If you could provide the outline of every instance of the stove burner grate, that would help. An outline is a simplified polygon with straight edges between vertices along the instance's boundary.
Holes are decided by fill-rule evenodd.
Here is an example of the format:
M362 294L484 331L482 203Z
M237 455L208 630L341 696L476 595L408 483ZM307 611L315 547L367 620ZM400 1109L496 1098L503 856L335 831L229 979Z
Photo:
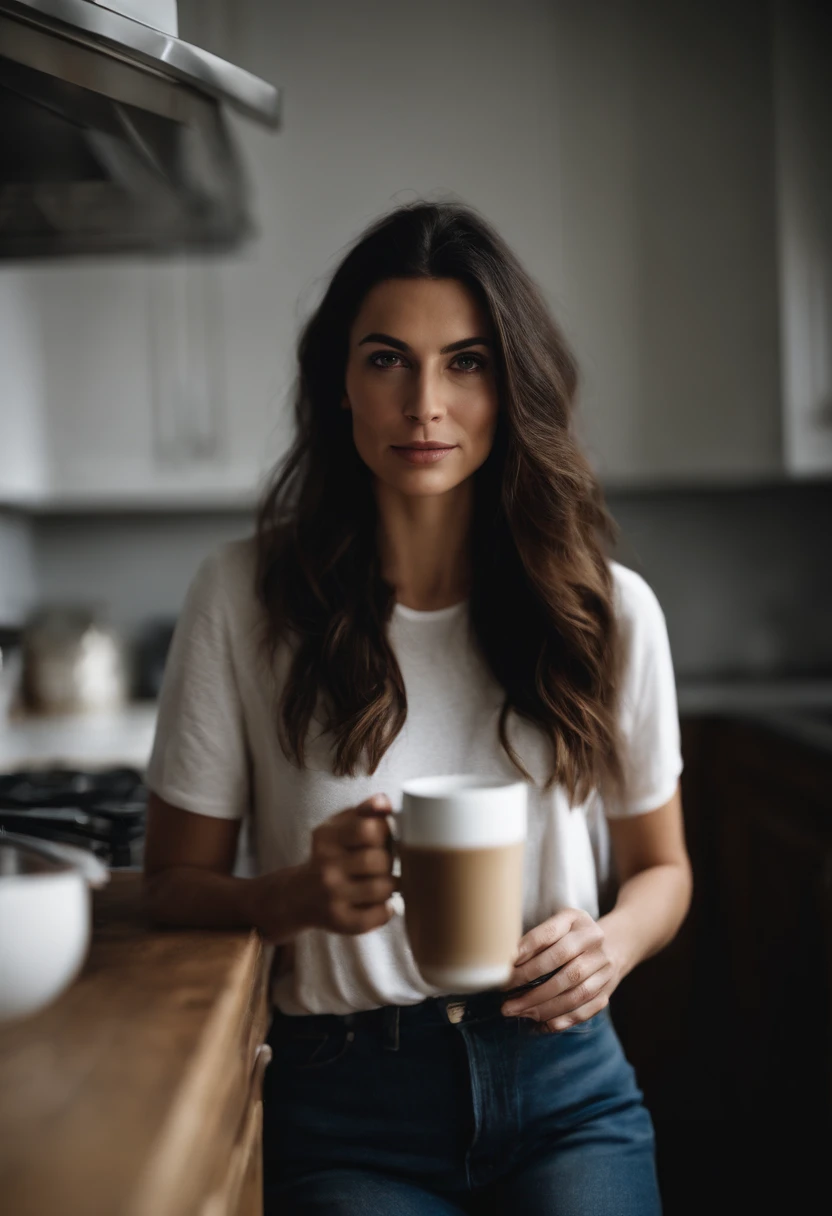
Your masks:
M93 771L64 768L48 769L23 769L0 775L0 829L88 848L112 867L134 865L140 859L146 818L147 791L140 772L131 768L119 767Z

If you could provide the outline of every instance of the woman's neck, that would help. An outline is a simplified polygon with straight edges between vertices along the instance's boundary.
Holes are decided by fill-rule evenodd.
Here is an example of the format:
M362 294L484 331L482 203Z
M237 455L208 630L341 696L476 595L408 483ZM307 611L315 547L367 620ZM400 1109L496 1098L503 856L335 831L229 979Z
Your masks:
M469 535L473 501L471 481L466 481L445 494L420 497L402 495L377 482L376 493L379 515L379 542L383 576L395 589L397 602L419 611L430 611L456 604L468 595L470 574Z

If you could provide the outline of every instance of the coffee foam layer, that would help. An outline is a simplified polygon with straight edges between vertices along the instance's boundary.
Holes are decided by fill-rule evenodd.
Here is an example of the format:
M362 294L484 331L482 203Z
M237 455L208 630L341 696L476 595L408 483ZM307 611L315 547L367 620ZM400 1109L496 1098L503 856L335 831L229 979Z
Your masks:
M402 807L397 819L398 834L403 842L415 846L461 849L494 847L525 841L527 826L527 785L520 782L510 784L468 775L421 778L404 783L402 790Z

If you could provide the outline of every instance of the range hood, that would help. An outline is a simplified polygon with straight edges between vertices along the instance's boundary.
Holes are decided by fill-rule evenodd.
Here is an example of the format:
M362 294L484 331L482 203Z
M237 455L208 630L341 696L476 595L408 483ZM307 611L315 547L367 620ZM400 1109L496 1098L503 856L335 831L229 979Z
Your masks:
M122 252L167 253L234 249L252 232L243 167L224 113L226 105L261 125L278 126L280 93L274 86L177 37L176 0L0 0L0 259Z

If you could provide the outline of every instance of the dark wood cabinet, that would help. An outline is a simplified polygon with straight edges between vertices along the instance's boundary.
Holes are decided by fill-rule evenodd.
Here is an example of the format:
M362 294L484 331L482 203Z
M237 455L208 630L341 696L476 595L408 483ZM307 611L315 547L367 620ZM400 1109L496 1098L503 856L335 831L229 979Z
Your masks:
M693 865L695 889L690 913L675 942L630 975L612 998L613 1017L655 1120L665 1216L705 1211L766 1212L785 1202L784 1211L814 1210L813 1188L827 1185L824 1173L832 1129L832 753L788 737L766 723L716 718L683 719L683 794L688 845Z

